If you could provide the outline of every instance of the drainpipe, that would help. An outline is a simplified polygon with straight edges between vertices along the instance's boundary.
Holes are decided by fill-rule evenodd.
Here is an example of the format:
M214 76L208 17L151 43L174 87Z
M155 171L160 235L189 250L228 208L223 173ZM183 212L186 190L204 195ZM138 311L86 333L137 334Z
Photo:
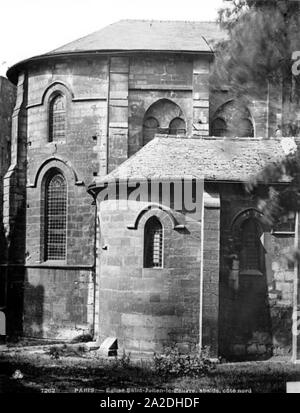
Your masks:
M204 197L205 191L203 186L202 202L201 221L201 234L200 253L201 257L200 278L200 299L199 320L199 352L201 355L203 344L202 338L203 326L203 280L204 272L203 274L204 258L204 216L205 202Z
M94 232L94 241L93 254L94 256L92 273L93 281L93 312L92 331L92 335L94 341L95 339L95 334L96 312L96 303L97 285L97 281L96 279L97 275L96 270L97 272L97 221L98 217L97 198L97 193L91 190L90 194L92 195L93 199L92 205L96 206L95 207L94 224L95 231ZM105 137L106 143L105 141L106 151L106 170L105 174L109 173L108 172L109 154L109 112L110 104L109 106L110 98L110 77L111 61L111 57L108 58L107 71L108 86L107 89L107 111L106 132Z
M93 341L95 338L95 333L96 311L96 294L97 284L96 279L97 257L97 202L96 200L97 196L94 192L90 192L93 198L92 205L95 206L94 223L94 231L93 252L93 263L92 268L93 290L93 314L92 325L91 334Z
M299 268L299 264L298 259L294 269L294 280L293 303L293 313L292 336L292 362L296 363L298 361L297 358L298 336L299 332L298 319L298 282ZM295 249L298 250L299 248L299 214L297 211L296 215L295 232Z
M96 264L97 256L96 258L97 250L97 203L95 197L92 204L95 206L94 227L94 236L93 257L93 267L92 271L93 283L93 310L92 331L92 337L94 341L95 332L95 328L96 314L95 316L96 310Z
M107 126L106 135L106 174L108 174L109 164L109 134L110 114L110 81L111 73L110 75L111 67L111 57L109 57L108 64L108 78L107 97Z

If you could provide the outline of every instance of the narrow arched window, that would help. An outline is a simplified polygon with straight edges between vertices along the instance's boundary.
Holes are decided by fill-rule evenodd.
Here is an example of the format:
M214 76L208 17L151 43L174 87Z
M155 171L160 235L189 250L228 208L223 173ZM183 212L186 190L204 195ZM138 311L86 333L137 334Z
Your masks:
M263 233L258 222L254 219L249 218L245 221L242 226L241 231L241 246L242 248L240 256L240 270L243 271L263 272L263 261L264 251L263 246L261 241L261 237Z
M157 217L151 217L147 222L145 226L144 235L144 268L162 268L163 264L163 229L161 223Z
M50 103L49 112L49 142L56 141L65 139L66 121L66 107L65 96L60 94L55 96Z
M65 178L61 173L57 172L49 177L48 181L46 182L45 205L45 260L64 260L66 257L66 234L67 212L67 187Z
M227 125L225 121L221 118L217 118L213 121L212 126L212 136L219 137L224 137L228 135Z
M174 118L170 123L169 128L169 134L174 135L185 135L186 133L186 126L185 122L182 118L176 117L178 118Z

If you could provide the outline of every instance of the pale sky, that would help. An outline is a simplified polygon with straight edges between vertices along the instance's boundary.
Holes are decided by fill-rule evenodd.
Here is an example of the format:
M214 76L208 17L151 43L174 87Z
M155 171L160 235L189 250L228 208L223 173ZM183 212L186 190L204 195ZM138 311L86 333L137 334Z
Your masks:
M0 32L0 75L5 75L7 68L21 60L47 52L102 28L121 19L142 19L214 21L217 16L217 10L223 5L223 0L84 0L0 0L0 13L1 17Z

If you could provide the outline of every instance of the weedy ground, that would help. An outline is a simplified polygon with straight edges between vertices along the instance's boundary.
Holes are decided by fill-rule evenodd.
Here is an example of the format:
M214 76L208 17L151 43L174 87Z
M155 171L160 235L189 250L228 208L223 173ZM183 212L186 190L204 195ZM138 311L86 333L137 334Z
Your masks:
M192 360L173 354L167 361L161 357L147 360L131 359L130 354L124 354L117 358L102 359L97 352L87 352L82 344L61 346L53 345L31 350L12 347L8 351L0 352L0 393L77 393L118 392L122 391L133 392L162 392L229 393L247 392L256 393L286 393L286 381L300 381L300 366L283 361L234 363L226 364L209 365L206 360Z

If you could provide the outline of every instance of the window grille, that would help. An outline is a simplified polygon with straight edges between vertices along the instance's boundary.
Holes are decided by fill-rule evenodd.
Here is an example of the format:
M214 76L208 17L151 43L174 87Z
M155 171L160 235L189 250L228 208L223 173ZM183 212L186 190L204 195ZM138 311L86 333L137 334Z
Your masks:
M147 222L145 226L144 243L144 268L162 268L163 258L163 230L162 226L160 222L156 217L151 217Z
M49 142L56 141L65 139L66 119L65 101L65 97L61 95L58 95L51 101L49 115Z
M61 174L57 173L50 178L46 187L46 205L45 240L45 256L46 260L64 260L66 256L66 241L67 193L67 187L65 179Z
M241 260L240 264L241 270L257 270L261 271L262 269L261 257L262 251L262 245L260 240L261 232L257 222L253 219L249 219L242 225L242 249Z

